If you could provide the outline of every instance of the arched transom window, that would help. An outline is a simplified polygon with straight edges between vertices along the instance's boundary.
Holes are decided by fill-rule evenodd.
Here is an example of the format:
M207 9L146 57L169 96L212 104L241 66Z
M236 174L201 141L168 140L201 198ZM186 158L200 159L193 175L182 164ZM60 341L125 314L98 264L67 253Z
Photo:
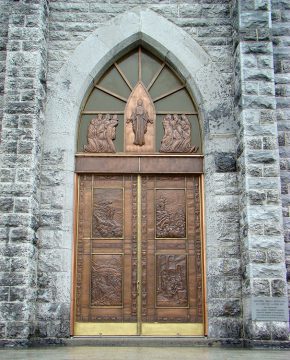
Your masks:
M142 153L146 154L163 153L175 153L202 154L201 134L197 110L185 84L168 65L144 49L139 47L122 57L111 66L101 78L97 80L85 102L80 115L79 130L77 149L78 153Z

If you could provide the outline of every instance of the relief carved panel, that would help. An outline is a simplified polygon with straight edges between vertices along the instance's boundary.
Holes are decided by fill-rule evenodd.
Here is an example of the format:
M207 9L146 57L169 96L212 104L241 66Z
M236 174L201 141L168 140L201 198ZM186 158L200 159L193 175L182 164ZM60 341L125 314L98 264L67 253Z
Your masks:
M113 115L107 114L106 115L98 114L96 118L92 119L88 127L87 140L88 141L87 145L84 145L84 151L92 153L115 153L116 151L115 146L113 142L116 136L116 127L118 124L118 120L117 115Z
M188 304L187 277L187 260L186 255L156 255L156 280L157 286L156 307L186 307Z
M155 107L149 94L142 82L139 82L133 90L128 100L125 110L125 117L126 121L125 132L125 151L132 152L151 152L155 150L155 117L156 119Z
M174 115L167 114L163 120L164 135L161 143L160 152L169 153L176 153L174 152L183 153L194 153L198 151L198 147L191 144L191 125L189 120L186 115L182 114L183 115L172 114Z
M123 235L123 189L115 188L94 188L93 195L93 201L92 224L92 238L121 238Z
M122 264L122 255L116 254L102 254L96 255L92 255L91 278L91 306L122 306L122 271L123 273Z
M186 215L185 198L185 194L184 190L180 189L171 189L165 190L158 189L156 192L156 238L184 238L186 235Z

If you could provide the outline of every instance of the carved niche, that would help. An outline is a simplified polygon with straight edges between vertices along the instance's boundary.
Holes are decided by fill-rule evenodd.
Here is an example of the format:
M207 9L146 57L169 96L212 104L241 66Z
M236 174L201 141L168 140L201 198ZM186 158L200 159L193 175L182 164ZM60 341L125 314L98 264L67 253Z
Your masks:
M188 304L187 279L187 260L186 255L157 255L156 267L156 276L157 290L156 307L186 307Z
M186 220L185 201L185 197L184 190L180 190L176 189L172 190L163 190L159 189L161 190L157 190L156 211L156 238L184 238L186 235Z
M118 124L118 119L116 114L112 116L109 114L101 115L103 114L98 114L96 118L92 119L88 127L87 140L88 141L87 145L84 145L84 149L86 152L97 153L115 153L116 151L115 146L113 142L116 136L116 127Z
M191 125L189 120L186 115L182 114L183 115L172 114L167 114L162 121L164 130L164 134L163 138L161 142L161 146L159 151L165 153L193 153L198 151L198 147L191 144Z
M125 110L125 118L126 122L125 129L125 151L132 152L151 152L155 151L155 121L156 115L154 106L151 98L148 92L142 82L139 82L133 90L128 100Z

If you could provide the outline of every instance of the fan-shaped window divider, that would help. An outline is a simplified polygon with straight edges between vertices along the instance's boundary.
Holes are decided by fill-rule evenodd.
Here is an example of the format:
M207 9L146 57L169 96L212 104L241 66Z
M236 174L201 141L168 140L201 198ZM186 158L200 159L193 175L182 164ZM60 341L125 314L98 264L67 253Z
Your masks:
M189 153L202 154L202 146L200 126L196 107L184 83L168 65L144 49L140 47L135 49L115 62L100 79L96 81L84 104L80 115L77 153L103 153L109 152L124 153Z

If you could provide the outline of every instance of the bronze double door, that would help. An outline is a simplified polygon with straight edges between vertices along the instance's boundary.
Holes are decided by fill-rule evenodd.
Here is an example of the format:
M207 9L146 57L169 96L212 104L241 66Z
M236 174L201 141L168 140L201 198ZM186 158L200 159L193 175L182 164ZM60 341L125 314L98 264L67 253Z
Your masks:
M144 175L105 175L83 174L78 177L79 184L76 265L75 313L74 335L204 335L201 222L201 205L200 176L190 175L183 176L167 175L150 176Z

